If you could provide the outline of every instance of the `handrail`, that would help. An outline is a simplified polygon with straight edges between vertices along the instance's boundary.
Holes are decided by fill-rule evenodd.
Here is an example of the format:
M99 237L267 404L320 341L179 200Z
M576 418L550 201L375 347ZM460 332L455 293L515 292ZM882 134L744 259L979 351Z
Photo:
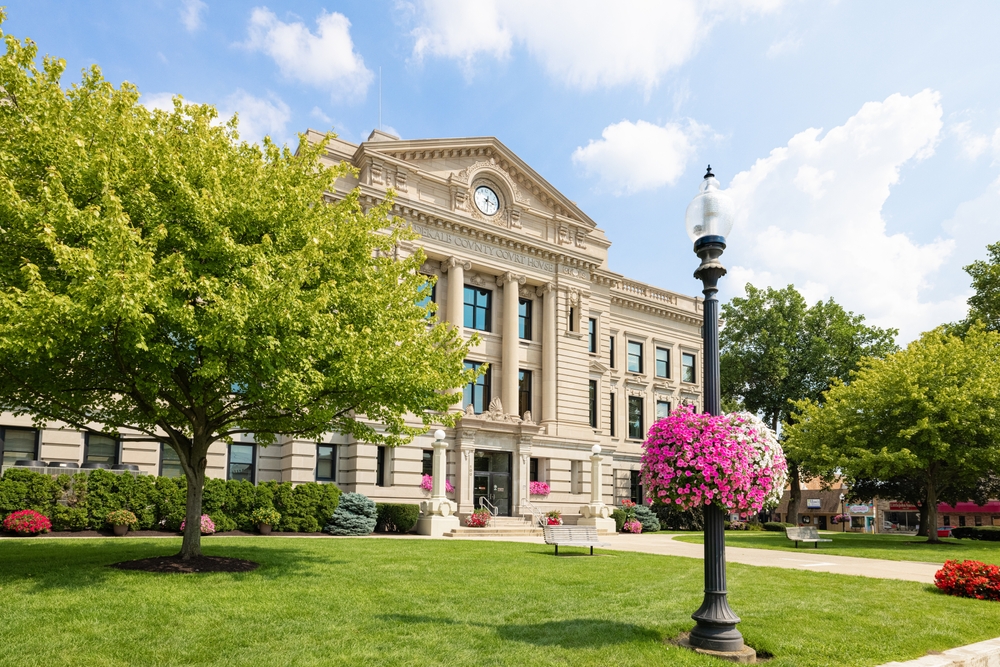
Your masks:
M537 526L542 526L546 525L545 518L545 513L540 510L540 509L529 501L525 501L521 504L528 509L532 515L532 525Z
M498 508L488 500L485 496L480 496L480 506L488 511L490 515L490 519L489 523L492 524L494 519L499 513Z

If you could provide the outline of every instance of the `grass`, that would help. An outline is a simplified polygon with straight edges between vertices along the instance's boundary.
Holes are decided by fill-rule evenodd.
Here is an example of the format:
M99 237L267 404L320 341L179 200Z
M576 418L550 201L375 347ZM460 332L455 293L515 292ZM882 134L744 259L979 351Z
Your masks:
M1000 542L991 542L942 538L942 544L929 544L924 537L896 535L831 532L820 533L823 538L832 539L833 543L821 543L818 548L822 552L838 555L895 560L941 563L949 559L971 559L993 564L1000 564ZM730 546L791 551L796 551L794 543L786 538L783 532L760 532L726 531L726 544ZM674 540L692 543L703 543L702 533L685 533ZM799 544L798 550L814 551L814 545Z
M693 625L688 615L701 603L703 568L698 560L622 552L554 558L550 548L535 544L470 541L383 539L206 538L205 554L249 558L263 565L253 573L172 575L119 571L105 566L116 561L175 553L179 539L131 539L0 540L0 665L205 665L640 665L703 666L727 664L663 643ZM730 599L748 644L776 655L770 666L874 666L993 637L1000 626L1000 604L950 597L922 584L730 564Z

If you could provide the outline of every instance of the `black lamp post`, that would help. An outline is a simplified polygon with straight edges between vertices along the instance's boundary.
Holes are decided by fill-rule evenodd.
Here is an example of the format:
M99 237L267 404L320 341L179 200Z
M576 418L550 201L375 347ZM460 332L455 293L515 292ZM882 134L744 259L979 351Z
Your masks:
M686 227L701 263L693 276L703 282L704 303L703 348L704 361L703 378L705 411L714 416L721 415L717 283L727 271L718 259L726 247L725 238L732 229L734 208L728 196L722 193L709 165L699 192L686 211ZM743 637L736 627L740 619L728 606L726 578L724 511L713 503L704 508L704 564L705 586L703 603L691 617L697 622L688 639L692 647L713 651L735 653L744 650Z

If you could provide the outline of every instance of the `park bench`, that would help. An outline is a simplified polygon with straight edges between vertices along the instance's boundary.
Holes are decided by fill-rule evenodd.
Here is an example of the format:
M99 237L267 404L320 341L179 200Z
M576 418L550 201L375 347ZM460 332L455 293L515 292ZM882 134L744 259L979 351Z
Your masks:
M594 546L602 547L611 546L611 544L598 541L597 527L593 526L544 526L543 530L545 544L555 545L555 555L558 556L559 546L590 547L590 555L593 555Z
M795 542L796 549L799 542L810 543L814 543L817 549L819 542L832 542L832 539L820 538L816 527L786 527L786 537Z

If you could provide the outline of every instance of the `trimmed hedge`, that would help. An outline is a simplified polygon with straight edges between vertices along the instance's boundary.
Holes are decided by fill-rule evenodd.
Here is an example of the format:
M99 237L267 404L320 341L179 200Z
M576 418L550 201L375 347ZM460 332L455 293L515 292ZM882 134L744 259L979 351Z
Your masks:
M614 509L611 515L615 522L616 526L616 532L621 532L627 517L626 513L622 509Z
M418 504L376 503L377 513L376 530L384 532L407 533L414 528L419 518L420 509Z
M776 522L765 522L763 525L763 529L766 531L780 532L784 532L786 527L796 527L795 524L790 523Z
M186 479L114 473L100 469L55 477L42 473L21 469L8 469L0 480L0 520L15 511L32 509L48 517L57 531L105 530L107 514L113 510L128 509L138 518L137 530L162 529L176 531L185 517L186 499ZM340 495L340 489L332 484L304 483L293 488L290 482L263 482L256 486L245 480L207 479L203 496L203 513L209 515L219 532L234 530L254 531L251 515L257 508L273 508L282 514L281 523L273 530L287 532L318 532L336 509Z
M1000 541L1000 527L984 526L981 527L969 526L953 528L951 533L953 537L961 539L967 539L985 541Z

